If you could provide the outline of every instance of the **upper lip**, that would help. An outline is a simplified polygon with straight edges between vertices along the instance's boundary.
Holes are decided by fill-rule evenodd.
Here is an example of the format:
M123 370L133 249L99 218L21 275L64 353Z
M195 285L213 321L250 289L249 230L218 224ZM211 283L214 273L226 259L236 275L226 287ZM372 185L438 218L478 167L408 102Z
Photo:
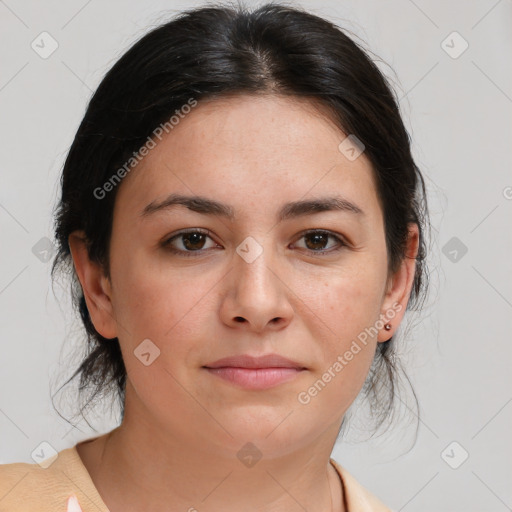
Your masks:
M255 357L248 355L240 355L223 358L211 363L204 365L207 368L236 367L243 368L288 368L305 369L305 367L301 364L276 354L269 354L259 357Z

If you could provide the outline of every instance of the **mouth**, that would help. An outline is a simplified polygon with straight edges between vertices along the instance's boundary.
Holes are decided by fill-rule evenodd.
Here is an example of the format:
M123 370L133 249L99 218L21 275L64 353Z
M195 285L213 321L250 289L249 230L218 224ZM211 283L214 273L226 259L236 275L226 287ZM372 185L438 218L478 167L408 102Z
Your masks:
M211 363L204 365L207 368L213 368L231 367L251 369L287 368L298 369L306 369L304 365L284 357L277 354L269 354L261 356L253 356L245 354L223 358Z
M274 368L251 368L229 367L212 368L204 367L210 373L230 383L245 389L256 390L261 390L271 388L289 381L293 379L306 370L302 369L280 367Z
M256 357L245 355L234 356L221 359L203 366L209 373L241 388L255 390L261 390L270 388L289 381L295 378L308 369L301 364L276 354L271 354L263 356Z

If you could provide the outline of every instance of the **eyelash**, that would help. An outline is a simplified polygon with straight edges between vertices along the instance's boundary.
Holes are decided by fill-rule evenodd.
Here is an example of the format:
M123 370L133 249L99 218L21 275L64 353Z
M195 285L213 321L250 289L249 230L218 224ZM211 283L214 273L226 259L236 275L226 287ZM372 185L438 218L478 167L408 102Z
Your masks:
M200 255L205 251L211 250L210 249L191 251L182 250L173 248L171 244L173 241L181 236L189 234L200 234L205 235L211 238L211 233L207 230L196 228L194 229L180 232L163 242L162 246L164 247L172 253L181 255L187 257L196 257ZM310 255L321 256L338 252L348 246L342 238L329 231L318 229L303 231L298 240L310 234L322 234L335 239L338 242L339 246L334 249L314 251L315 250L305 249Z

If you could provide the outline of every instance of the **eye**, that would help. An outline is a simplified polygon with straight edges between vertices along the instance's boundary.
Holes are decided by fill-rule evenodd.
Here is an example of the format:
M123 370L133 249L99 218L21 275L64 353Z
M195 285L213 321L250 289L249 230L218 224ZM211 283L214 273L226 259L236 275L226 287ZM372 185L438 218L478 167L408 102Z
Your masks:
M198 256L205 251L219 246L212 239L209 230L196 229L179 232L162 243L161 245L173 253L185 256ZM338 236L328 231L322 230L310 230L303 233L299 239L305 239L305 250L311 254L320 255L330 254L338 251L348 245ZM337 244L335 244L334 249L325 249L326 244L328 244L329 239L335 240ZM210 247L205 247L207 239L211 239L214 245Z
M307 252L319 255L330 254L339 251L347 245L340 237L328 231L322 230L310 230L302 234L300 239L304 239L306 242L306 248ZM333 239L337 242L338 246L331 250L327 250L323 247L328 243L329 238Z
M200 253L207 249L205 246L206 238L212 240L208 230L195 229L193 230L183 231L174 235L170 238L164 241L162 245L170 250L171 252L186 256L194 256L194 252ZM214 247L218 245L214 243Z

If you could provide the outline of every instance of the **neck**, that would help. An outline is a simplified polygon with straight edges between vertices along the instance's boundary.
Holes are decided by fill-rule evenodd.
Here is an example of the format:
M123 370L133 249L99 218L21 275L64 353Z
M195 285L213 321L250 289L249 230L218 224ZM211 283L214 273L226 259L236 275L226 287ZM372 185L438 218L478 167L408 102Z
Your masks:
M329 460L332 447L326 439L335 439L339 425L333 425L310 444L274 457L264 456L250 443L244 452L222 449L205 439L188 439L180 433L165 432L152 422L142 420L145 414L134 415L127 407L122 425L92 442L79 445L77 449L97 489L110 512L153 511L214 511L233 512L250 508L259 512L286 512L303 509L312 512L344 512L341 480Z

